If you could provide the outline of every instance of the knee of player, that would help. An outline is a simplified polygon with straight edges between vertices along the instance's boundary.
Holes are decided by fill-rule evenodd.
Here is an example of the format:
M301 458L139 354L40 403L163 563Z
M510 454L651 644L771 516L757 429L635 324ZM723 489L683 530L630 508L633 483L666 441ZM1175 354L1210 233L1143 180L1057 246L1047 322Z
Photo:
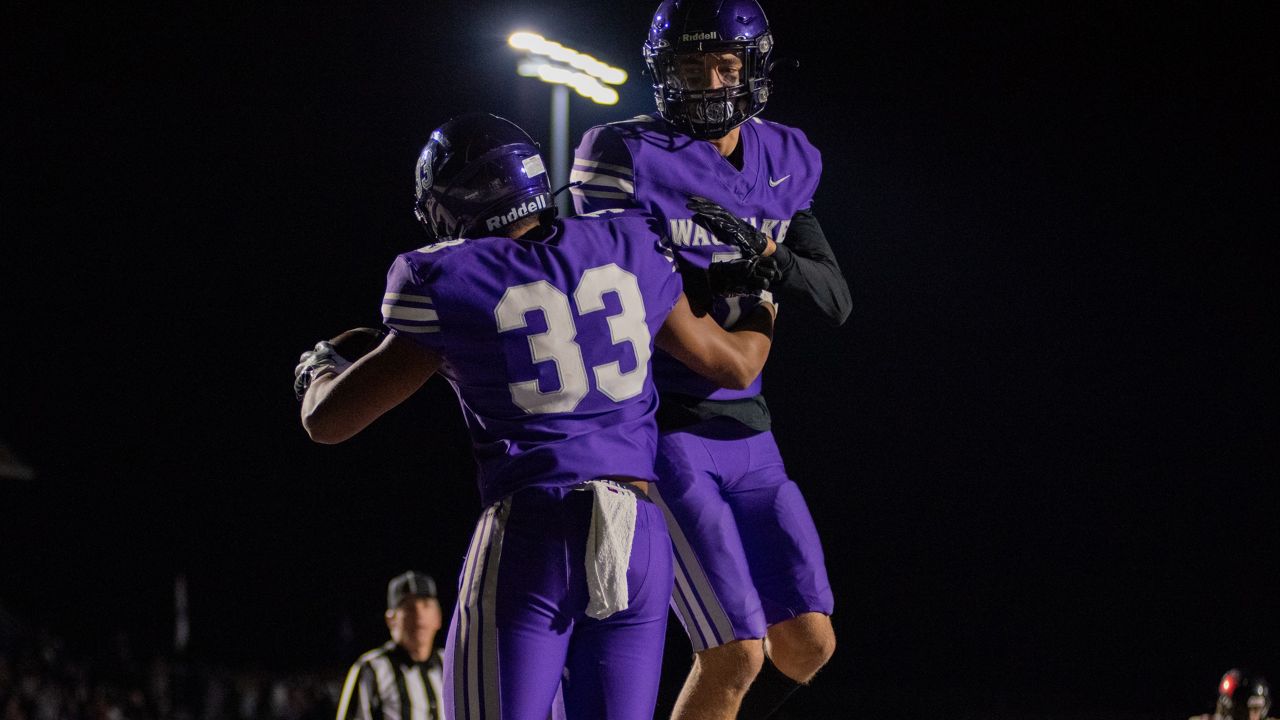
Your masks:
M816 668L820 668L828 662L834 654L836 647L836 641L834 632L829 631L824 633L820 633L811 640L807 653L811 661L816 664Z
M807 675L815 673L825 665L833 655L835 650L835 639L833 634L808 637L791 647L792 664L802 667Z
M786 628L779 632L770 632L769 657L777 667L791 678L799 682L806 682L828 662L835 652L836 644L834 632L828 622L808 622L797 628Z

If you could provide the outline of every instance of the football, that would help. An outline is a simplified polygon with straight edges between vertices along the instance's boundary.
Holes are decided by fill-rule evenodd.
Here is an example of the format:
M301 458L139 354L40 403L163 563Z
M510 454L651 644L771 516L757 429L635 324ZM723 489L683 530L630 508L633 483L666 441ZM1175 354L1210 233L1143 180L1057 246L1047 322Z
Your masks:
M364 327L357 327L343 332L329 340L334 349L341 357L349 362L354 362L378 346L386 333L379 329Z

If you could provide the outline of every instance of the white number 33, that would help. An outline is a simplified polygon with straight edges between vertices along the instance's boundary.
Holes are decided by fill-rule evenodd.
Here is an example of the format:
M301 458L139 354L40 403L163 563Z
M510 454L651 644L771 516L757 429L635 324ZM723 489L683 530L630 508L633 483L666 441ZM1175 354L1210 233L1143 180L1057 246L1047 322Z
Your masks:
M528 414L573 412L590 390L580 347L576 342L577 328L566 295L547 281L541 280L507 289L494 311L499 333L526 328L526 313L540 309L548 326L546 331L527 336L533 363L554 362L559 382L559 389L548 392L541 391L537 379L509 384L513 402ZM638 395L645 385L651 351L651 338L646 321L645 308L636 277L613 263L585 270L573 295L579 315L605 310L604 297L609 292L617 293L622 311L607 318L613 344L630 343L637 365L629 372L622 372L619 361L593 366L596 389L617 403Z

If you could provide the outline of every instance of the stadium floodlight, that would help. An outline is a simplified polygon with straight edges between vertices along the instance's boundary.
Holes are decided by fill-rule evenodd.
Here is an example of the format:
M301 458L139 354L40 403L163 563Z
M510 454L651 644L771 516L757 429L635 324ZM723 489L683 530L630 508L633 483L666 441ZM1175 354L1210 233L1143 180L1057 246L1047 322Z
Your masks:
M619 99L618 91L608 85L623 85L628 77L626 71L611 66L591 56L577 51L535 33L522 31L510 35L507 42L511 47L525 53L517 66L517 73L524 77L534 77L552 85L551 132L550 164L552 182L558 185L568 182L568 131L569 87L581 96L601 105L615 105ZM562 214L568 214L568 193L563 193L555 199Z
M528 32L516 32L509 37L508 41L512 48L526 51L532 55L546 57L556 62L580 71L602 82L619 86L627 81L627 74L624 70L610 66L589 55L580 53L557 42L550 41L537 34Z
M526 60L518 64L517 71L521 76L538 78L549 83L565 85L573 89L580 95L601 104L612 105L617 103L619 97L617 91L600 83L596 77L580 72L576 72L553 64Z

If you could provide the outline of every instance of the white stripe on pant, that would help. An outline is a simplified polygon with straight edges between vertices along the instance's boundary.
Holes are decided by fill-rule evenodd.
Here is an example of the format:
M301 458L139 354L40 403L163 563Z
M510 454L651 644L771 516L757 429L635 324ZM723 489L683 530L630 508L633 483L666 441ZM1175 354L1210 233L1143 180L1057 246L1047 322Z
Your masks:
M689 630L690 640L695 652L722 645L735 639L731 623L699 562L696 554L660 494L659 483L650 486L649 495L663 511L671 538L676 561L673 565L675 576L675 589L673 593L673 605L676 612Z
M462 714L454 720L478 720L501 717L498 685L497 630L495 620L498 574L505 526L510 509L510 500L504 500L489 507L479 520L464 564L463 583L460 589L458 623L454 656L454 705Z

